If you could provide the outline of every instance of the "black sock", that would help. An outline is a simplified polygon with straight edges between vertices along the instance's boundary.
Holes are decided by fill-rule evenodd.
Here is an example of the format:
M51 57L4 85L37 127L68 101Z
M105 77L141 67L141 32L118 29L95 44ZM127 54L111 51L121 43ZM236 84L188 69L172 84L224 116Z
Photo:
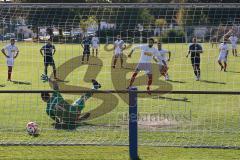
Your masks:
M195 76L199 75L198 74L196 70L194 70L194 71Z

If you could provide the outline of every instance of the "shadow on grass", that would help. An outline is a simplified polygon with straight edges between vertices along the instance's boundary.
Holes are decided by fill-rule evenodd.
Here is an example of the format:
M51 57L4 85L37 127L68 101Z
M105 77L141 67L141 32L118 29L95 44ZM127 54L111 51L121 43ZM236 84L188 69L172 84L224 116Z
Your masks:
M226 72L235 73L240 73L240 72L234 71L228 71Z
M181 81L173 80L168 80L168 82L179 83L187 83L185 81Z
M200 82L210 83L215 84L224 84L225 85L227 83L223 82L212 81L206 80L200 80Z
M78 124L78 127L83 126L98 127L102 127L113 128L120 128L121 126L120 125L116 125L102 124L94 124L85 122L81 122L83 123Z
M13 82L14 84L25 85L31 85L31 83L29 82L21 81L17 81L13 80L15 81L10 81Z
M84 122L79 122L76 124L67 124L61 123L63 124L56 124L58 123L53 124L54 128L58 130L64 130L73 131L78 129L79 128L91 127L95 127L108 128L108 129L111 128L119 128L122 126L116 125L100 124L95 124Z
M58 82L69 83L70 81L63 80L59 79L55 80Z
M192 102L190 101L185 97L183 98L173 98L160 96L156 96L151 99L164 99L172 101L177 101L188 102Z

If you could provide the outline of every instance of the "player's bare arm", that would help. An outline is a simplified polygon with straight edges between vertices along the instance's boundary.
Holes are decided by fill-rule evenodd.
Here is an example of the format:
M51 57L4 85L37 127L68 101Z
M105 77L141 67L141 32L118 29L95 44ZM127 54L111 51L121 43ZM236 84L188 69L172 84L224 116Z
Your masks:
M49 79L49 82L52 83L53 87L53 89L58 91L59 89L59 87L57 81L52 81L54 80Z
M53 56L55 54L56 50L55 46L53 50Z
M1 52L3 53L6 58L11 58L7 55L6 54L5 49L2 49Z
M17 51L15 57L14 55L14 59L18 57L19 53L19 51Z
M54 90L58 91L59 89L59 87L57 81L53 80L46 75L43 74L41 77L41 78L43 81L44 82L50 82L48 83L52 84Z
M168 61L170 61L171 56L171 52L170 51L168 52L169 56Z
M42 51L43 49L41 47L40 52L42 56L44 56Z
M187 59L190 53L190 51L188 51L188 54L186 55Z
M129 58L131 58L131 56L134 50L131 50L131 51L128 55Z
M159 62L157 58L154 56L153 55L153 59L157 64Z

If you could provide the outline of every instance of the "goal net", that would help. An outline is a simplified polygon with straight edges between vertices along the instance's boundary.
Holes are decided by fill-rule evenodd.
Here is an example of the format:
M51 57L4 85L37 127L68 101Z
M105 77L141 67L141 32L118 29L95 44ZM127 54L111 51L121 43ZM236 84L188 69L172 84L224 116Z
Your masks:
M53 86L48 83L42 83L41 76L44 72L44 61L39 51L49 38L56 49L54 57L59 88L70 92L61 94L70 105L85 93L76 93L81 90L90 90L92 86L91 79L96 79L102 86L101 90L125 90L140 58L140 51L135 51L131 58L127 58L127 54L136 46L142 44L147 44L148 38L152 37L157 41L162 41L162 48L171 52L169 64L169 78L167 82L159 72L159 66L153 61L153 78L152 91L190 91L194 90L207 92L204 94L183 93L176 94L166 93L138 94L138 129L139 145L201 147L239 147L240 118L239 101L239 94L223 94L223 91L239 91L240 87L239 80L239 58L232 55L232 45L227 40L228 50L229 50L227 72L220 71L218 60L219 51L218 47L223 40L224 34L228 38L233 34L239 38L240 19L239 15L240 9L239 4L117 4L113 3L99 4L0 4L0 45L1 49L9 43L11 38L15 38L17 46L20 52L14 63L12 74L12 81L7 81L8 71L5 58L0 58L1 81L0 112L0 145L79 145L83 144L106 145L128 145L128 136L129 104L128 93L95 93L86 103L82 113L90 113L89 117L82 121L75 130L54 129L54 121L48 115L46 111L47 105L41 98L41 92L53 90ZM196 37L203 50L201 57L201 80L196 82L190 56L186 58L192 38ZM98 56L92 56L92 48L89 62L81 63L83 49L81 45L84 37L92 37L96 35L100 41L100 46L98 50ZM113 44L119 34L127 46L123 53L123 68L120 67L120 59L117 63L116 68L112 68L114 52ZM40 130L40 136L34 137L27 134L25 127L30 120L36 122ZM140 72L134 83L138 90L146 90L147 78L144 72ZM53 78L52 67L48 66L48 76ZM218 91L218 94L208 94L209 91Z

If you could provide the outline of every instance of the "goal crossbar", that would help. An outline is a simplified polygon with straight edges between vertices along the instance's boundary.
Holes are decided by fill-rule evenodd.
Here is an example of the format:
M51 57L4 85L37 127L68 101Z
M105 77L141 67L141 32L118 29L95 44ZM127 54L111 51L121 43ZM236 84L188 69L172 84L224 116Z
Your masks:
M238 3L226 3L222 4L210 3L183 3L185 4L179 3L173 3L175 4L167 3L56 3L8 3L0 3L0 7L3 8L90 8L97 8L101 7L106 8L152 8L230 8L235 7L233 8L238 8L240 7Z
M191 90L154 90L150 91L142 90L133 91L129 90L58 90L58 92L63 93L127 93L131 92L142 93L150 93L161 94L165 93L172 94L209 94L215 95L214 94L234 95L240 95L240 91L209 91ZM52 93L56 91L54 90L2 90L1 89L0 94L9 93L17 93L15 94L24 93L38 93L47 92Z

